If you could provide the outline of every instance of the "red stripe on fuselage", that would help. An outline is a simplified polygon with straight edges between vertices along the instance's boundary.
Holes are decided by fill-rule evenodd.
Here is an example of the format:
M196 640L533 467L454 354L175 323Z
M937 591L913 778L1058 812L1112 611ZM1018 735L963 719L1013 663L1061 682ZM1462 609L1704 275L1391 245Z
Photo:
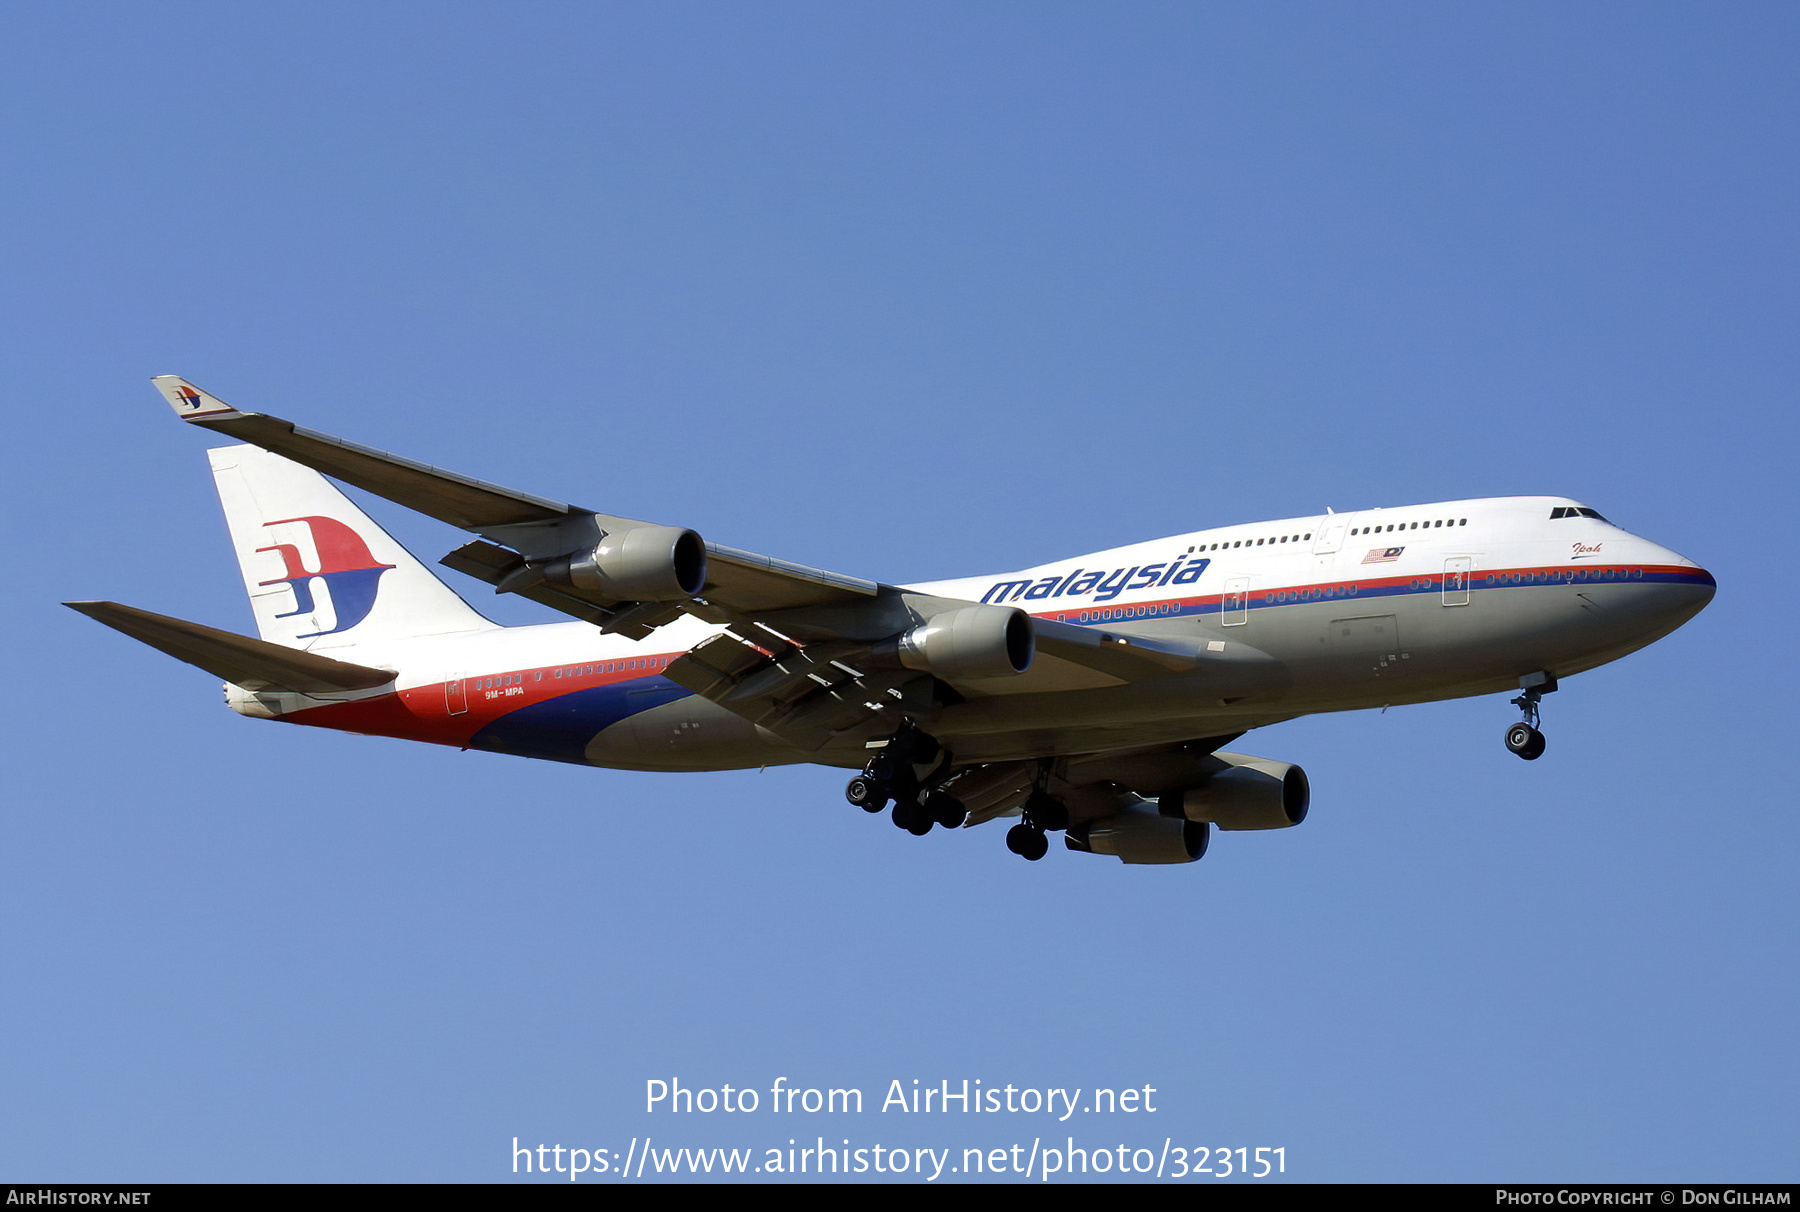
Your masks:
M621 660L580 662L486 674L463 679L465 710L451 714L446 682L429 683L378 697L306 708L277 717L286 722L466 748L476 733L494 721L518 709L584 690L656 676L683 653L667 653Z
M432 683L373 698L308 708L279 717L287 722L462 747L482 728L515 710L581 690L655 676L682 653L667 653L621 660L580 662L488 674L463 679L466 711L450 714L445 682ZM1644 584L1648 578L1673 576L1698 581L1709 576L1704 570L1685 566L1631 565L1564 565L1469 571L1468 587L1472 592L1579 584ZM1440 572L1405 576L1361 578L1263 588L1246 595L1250 609L1287 605L1354 604L1366 593L1407 586L1421 594L1441 591L1444 576ZM1074 623L1129 622L1219 609L1223 594L1041 611L1038 616ZM1307 594L1316 591L1320 596L1277 602L1272 597L1279 593ZM1592 576L1601 570L1615 573L1612 580ZM559 670L600 670L594 672L557 674ZM1641 571L1643 578L1629 577L1631 571ZM1584 570L1588 578L1575 579Z
M1602 585L1645 584L1652 578L1676 577L1701 582L1709 576L1704 570L1686 566L1654 565L1599 565L1579 564L1469 570L1467 588L1477 592L1501 589L1596 584ZM1440 571L1378 578L1360 577L1319 582L1265 586L1246 593L1248 608L1355 601L1368 594L1399 588L1432 594L1442 589L1445 575ZM1034 616L1074 623L1124 622L1183 615L1221 606L1223 593L1196 596L1034 611ZM1274 601L1275 594L1316 594L1289 601ZM1614 573L1610 579L1594 575L1603 572Z

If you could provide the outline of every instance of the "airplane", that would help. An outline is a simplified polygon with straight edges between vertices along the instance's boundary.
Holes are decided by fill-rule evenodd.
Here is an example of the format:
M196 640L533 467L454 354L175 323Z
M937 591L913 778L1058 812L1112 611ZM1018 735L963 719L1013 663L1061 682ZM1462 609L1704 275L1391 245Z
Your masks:
M208 453L260 639L105 601L65 604L223 680L227 705L246 716L592 766L659 771L723 770L806 762L851 770L846 799L916 835L1012 817L1007 848L1036 862L1059 831L1068 849L1145 865L1193 862L1206 852L1212 832L1290 828L1307 818L1311 788L1300 766L1227 750L1244 733L1306 714L1386 707L1516 690L1521 719L1506 729L1505 747L1527 761L1545 753L1539 701L1565 678L1620 658L1674 631L1711 601L1717 582L1695 562L1624 530L1578 500L1536 496L1464 500L1227 526L1143 542L1007 573L898 587L711 543L689 528L643 522L497 486L232 406L174 375L151 380L183 421L238 441ZM356 507L327 476L477 535L439 561L448 568L570 616L571 621L516 627L491 623Z

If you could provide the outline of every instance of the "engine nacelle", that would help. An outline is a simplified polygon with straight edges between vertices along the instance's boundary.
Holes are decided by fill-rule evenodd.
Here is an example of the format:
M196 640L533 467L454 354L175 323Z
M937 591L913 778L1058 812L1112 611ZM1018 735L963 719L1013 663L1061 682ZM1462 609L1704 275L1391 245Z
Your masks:
M594 548L552 562L544 568L547 581L567 585L617 601L670 601L695 596L705 584L707 567L705 543L695 531L677 527L643 525L605 533Z
M1116 856L1125 864L1175 864L1195 861L1206 852L1210 825L1203 821L1178 820L1161 815L1146 804L1136 804L1110 816L1071 826L1064 835L1067 849Z
M1035 636L1029 616L1019 608L993 605L974 605L943 612L891 641L893 655L904 667L948 678L1010 677L1028 670L1035 652Z
M1159 811L1166 817L1191 821L1211 821L1224 830L1258 830L1290 827L1304 821L1310 805L1310 787L1304 771L1297 765L1241 755L1220 753L1215 756L1231 765L1211 775L1204 783L1184 791L1165 795L1159 801Z

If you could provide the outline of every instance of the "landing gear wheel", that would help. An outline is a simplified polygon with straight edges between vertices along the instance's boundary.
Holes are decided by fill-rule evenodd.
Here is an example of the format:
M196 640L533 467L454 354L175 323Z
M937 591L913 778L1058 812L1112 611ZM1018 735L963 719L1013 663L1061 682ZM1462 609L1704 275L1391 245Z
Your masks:
M935 791L926 796L922 810L936 823L948 829L961 827L966 816L966 809L959 800L945 792Z
M1012 827L1008 832L1006 838L1008 849L1030 861L1036 861L1044 857L1048 849L1048 842L1043 832L1023 822Z
M1022 844L1032 831L1029 826L1021 823L1013 825L1008 831L1005 838L1007 848L1014 854L1023 854Z
M1513 725L1506 732L1505 741L1506 747L1524 760L1535 760L1542 755L1546 747L1546 741L1542 733L1527 723L1521 722Z
M1534 760L1542 755L1546 747L1545 739L1538 729L1540 718L1540 700L1544 694L1555 691L1557 687L1556 678L1546 670L1520 678L1521 694L1510 702L1521 709L1524 719L1507 730L1505 742L1508 749L1525 760Z
M879 812L887 805L889 797L884 787L878 780L865 776L857 776L849 781L845 791L846 799L852 804L869 813Z
M923 836L930 831L934 823L932 818L919 803L911 799L901 799L895 803L892 813L892 820L896 826L907 830L917 836Z
M1045 792L1037 791L1029 797L1023 807L1025 817L1040 830L1056 831L1066 829L1069 822L1068 809L1063 803Z

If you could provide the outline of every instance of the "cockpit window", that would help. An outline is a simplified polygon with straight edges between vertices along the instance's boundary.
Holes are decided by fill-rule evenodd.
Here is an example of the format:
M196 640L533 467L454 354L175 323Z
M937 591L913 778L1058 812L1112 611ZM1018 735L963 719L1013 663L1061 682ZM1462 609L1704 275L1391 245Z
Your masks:
M1583 517L1603 521L1608 521L1595 510L1587 507L1554 507L1550 516L1551 520L1566 518Z

